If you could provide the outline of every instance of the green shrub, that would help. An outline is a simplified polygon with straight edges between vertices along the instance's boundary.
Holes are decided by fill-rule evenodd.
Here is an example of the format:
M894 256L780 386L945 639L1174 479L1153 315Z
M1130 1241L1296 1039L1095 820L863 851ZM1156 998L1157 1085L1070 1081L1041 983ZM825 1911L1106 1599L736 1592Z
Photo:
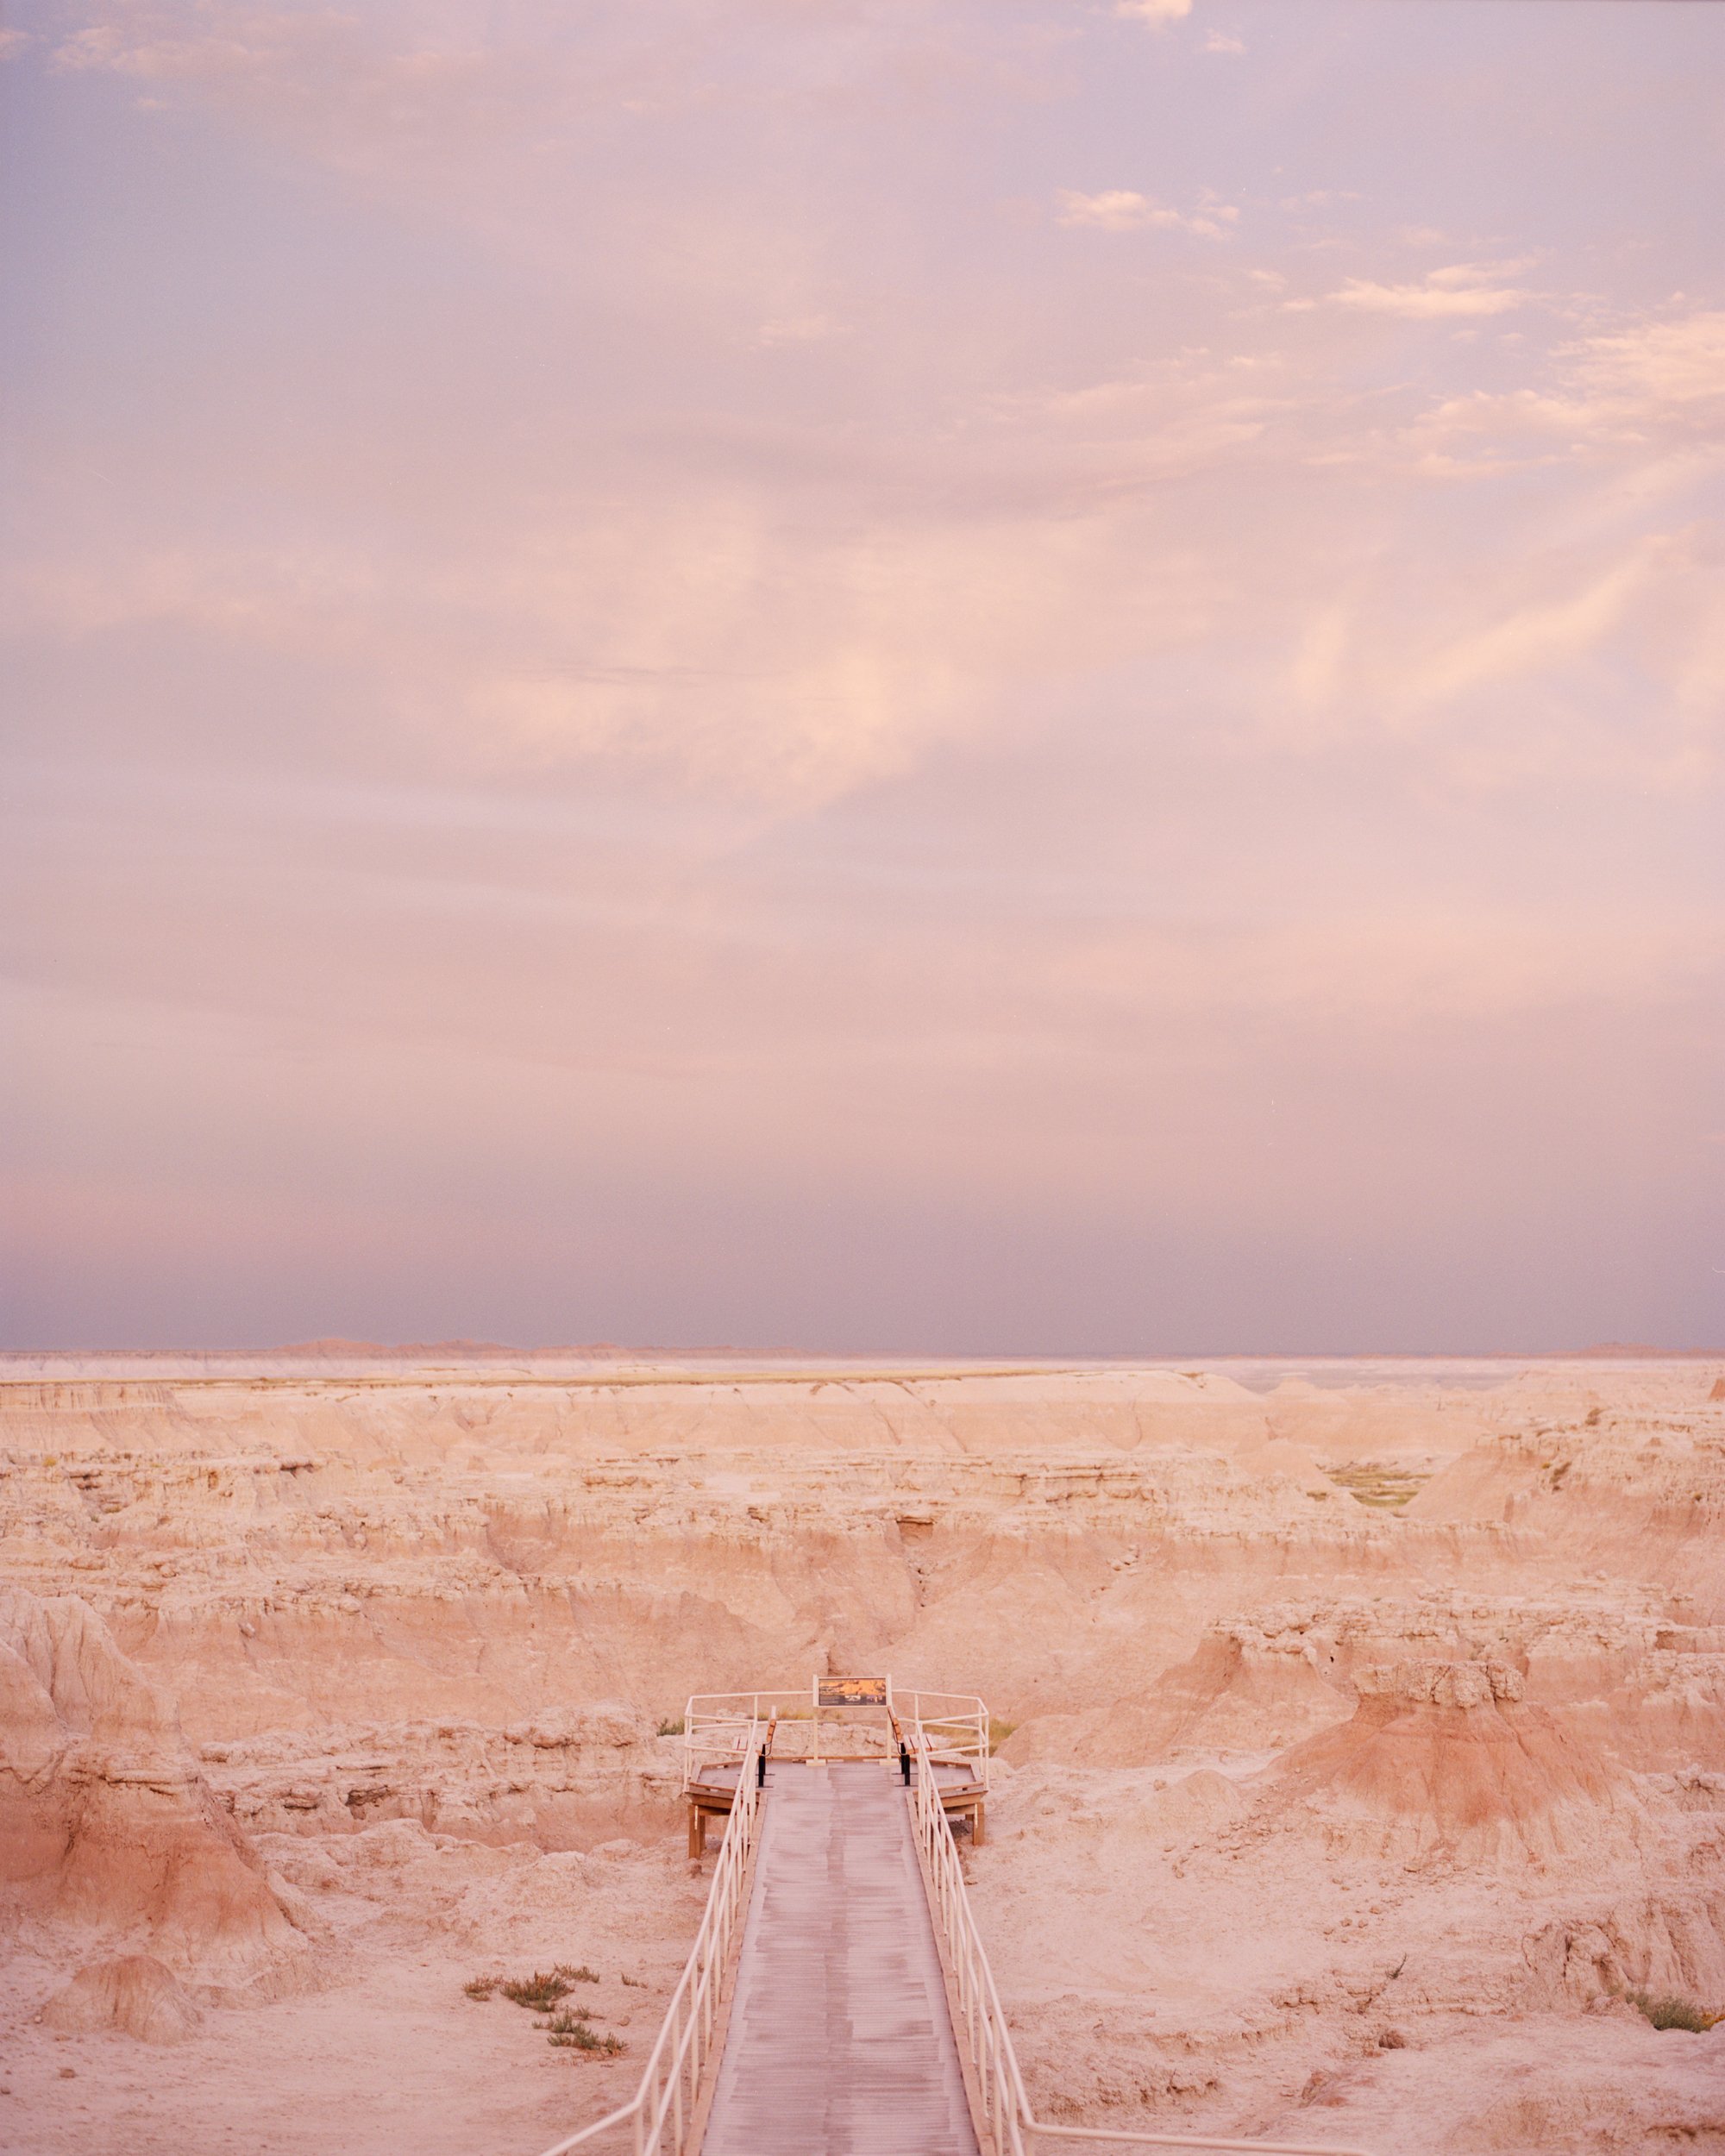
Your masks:
M499 1980L496 1976L477 1977L470 1981L463 1987L467 1997L478 2001L489 2000Z
M520 2006L534 2010L549 2012L555 2007L572 1988L571 1982L556 1969L550 1972L536 1972L530 1978L505 1981L499 1985L504 1996Z
M1725 2017L1707 2012L1690 2000L1672 1993L1655 1996L1641 1990L1631 1990L1624 1996L1654 2028L1661 2030L1677 2029L1699 2034L1707 2032Z
M620 2054L626 2046L613 2034L595 2033L583 2015L568 2011L559 2012L545 2025L549 2042L555 2046L576 2048L587 2053L613 2056Z
M670 1719L662 1720L658 1726L656 1733L661 1737L672 1736L682 1736L685 1733L685 1719L681 1716Z

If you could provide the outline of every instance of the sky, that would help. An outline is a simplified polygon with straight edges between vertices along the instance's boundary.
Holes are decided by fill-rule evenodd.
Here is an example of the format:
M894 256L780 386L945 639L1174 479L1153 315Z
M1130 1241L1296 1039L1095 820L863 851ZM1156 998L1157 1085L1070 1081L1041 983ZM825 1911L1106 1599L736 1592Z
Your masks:
M322 1336L1003 1355L1453 1352L1725 1342L1725 7L1649 0L290 0L43 1L0 10L0 209L5 246L5 789L0 810L0 1344L254 1345Z

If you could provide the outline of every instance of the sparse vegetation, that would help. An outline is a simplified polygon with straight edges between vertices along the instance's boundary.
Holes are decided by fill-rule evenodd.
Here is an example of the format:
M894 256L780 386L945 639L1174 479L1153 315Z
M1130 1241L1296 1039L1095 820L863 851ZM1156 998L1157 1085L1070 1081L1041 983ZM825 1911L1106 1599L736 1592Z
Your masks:
M504 1996L518 2005L536 2011L549 2012L555 2009L573 1988L572 1981L557 1968L549 1972L536 1971L530 1978L503 1981L499 1987Z
M1013 1733L1018 1725L1013 1721L990 1717L988 1733L989 1752L991 1755Z
M578 1984L597 1984L603 1981L599 1972L586 1965L560 1963L549 1971L536 1971L529 1977L508 1980L494 1975L474 1977L463 1987L467 1996L478 2000L489 1999L496 1990L517 2004L551 2017L537 2024L553 2045L610 2056L618 2054L626 2047L617 2037L593 2030L584 2010L567 2008L562 2003ZM645 1988L625 1977L621 1981L636 1988Z
M1352 1495L1357 1501L1371 1508L1400 1510L1415 1495L1430 1476L1372 1461L1358 1461L1325 1470L1330 1482Z
M621 1974L619 1981L625 1988L649 1989L646 1980L631 1978L626 1974Z
M566 2010L556 2014L548 2023L541 2024L546 2030L549 2042L555 2046L574 2048L588 2053L613 2056L620 2054L626 2046L613 2034L596 2032L583 2015Z
M1623 1996L1656 2030L1677 2029L1697 2034L1706 2033L1725 2019L1725 2015L1708 2013L1695 2002L1678 1994L1651 1995L1644 1990L1630 1990Z
M681 1736L685 1733L685 1717L680 1716L663 1720L659 1723L656 1733L660 1737Z

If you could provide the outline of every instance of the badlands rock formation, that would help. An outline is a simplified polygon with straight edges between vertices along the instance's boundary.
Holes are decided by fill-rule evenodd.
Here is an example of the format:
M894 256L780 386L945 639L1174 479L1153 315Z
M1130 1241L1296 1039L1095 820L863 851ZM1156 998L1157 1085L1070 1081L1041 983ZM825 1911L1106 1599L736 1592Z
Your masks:
M0 1707L6 1734L0 1769L0 1861L26 1935L55 1940L78 1933L146 1935L168 1956L183 1963L248 1969L289 1946L293 1930L264 1877L262 1866L198 1768L162 1696L116 1648L107 1629L82 1600L0 1588Z
M706 1891L683 1862L673 1720L690 1692L886 1667L900 1682L981 1691L1003 1724L988 1842L969 1857L975 1902L1040 2108L1076 2122L1352 2140L1390 2156L1487 2151L1725 2150L1725 2030L1655 2029L1631 1994L1725 2009L1725 1369L1698 1361L998 1370L669 1364L438 1351L411 1364L369 1350L254 1358L13 1359L0 1384L0 1870L7 1975L0 2015L0 2147L166 2156L251 2144L276 2152L527 2155L619 2100L656 2027ZM473 1980L581 1965L581 2005L632 2049L616 2059L549 2046L530 2016Z

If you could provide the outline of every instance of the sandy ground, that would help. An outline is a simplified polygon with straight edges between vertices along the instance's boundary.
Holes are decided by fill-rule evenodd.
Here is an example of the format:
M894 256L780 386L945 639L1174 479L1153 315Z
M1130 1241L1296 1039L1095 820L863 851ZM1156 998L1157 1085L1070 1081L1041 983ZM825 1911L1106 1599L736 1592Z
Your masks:
M122 2032L58 2035L34 2019L65 1974L52 1958L21 1953L11 1959L0 2035L4 2063L0 2141L8 2150L160 2156L260 2147L308 2155L337 2147L367 2156L404 2151L535 2150L616 2106L633 2088L706 1896L668 1833L653 1848L621 1845L595 1858L433 1841L399 1863L392 1827L372 1827L346 1846L342 1883L319 1894L317 1927L329 1944L316 1990L270 2002L204 2009L203 2028L172 2046L141 2043ZM501 1997L472 2001L463 1987L482 1974L528 1975L561 1962L593 1968L601 1981L575 1988L595 2030L616 2034L629 2048L614 2059L549 2045L536 2015Z

